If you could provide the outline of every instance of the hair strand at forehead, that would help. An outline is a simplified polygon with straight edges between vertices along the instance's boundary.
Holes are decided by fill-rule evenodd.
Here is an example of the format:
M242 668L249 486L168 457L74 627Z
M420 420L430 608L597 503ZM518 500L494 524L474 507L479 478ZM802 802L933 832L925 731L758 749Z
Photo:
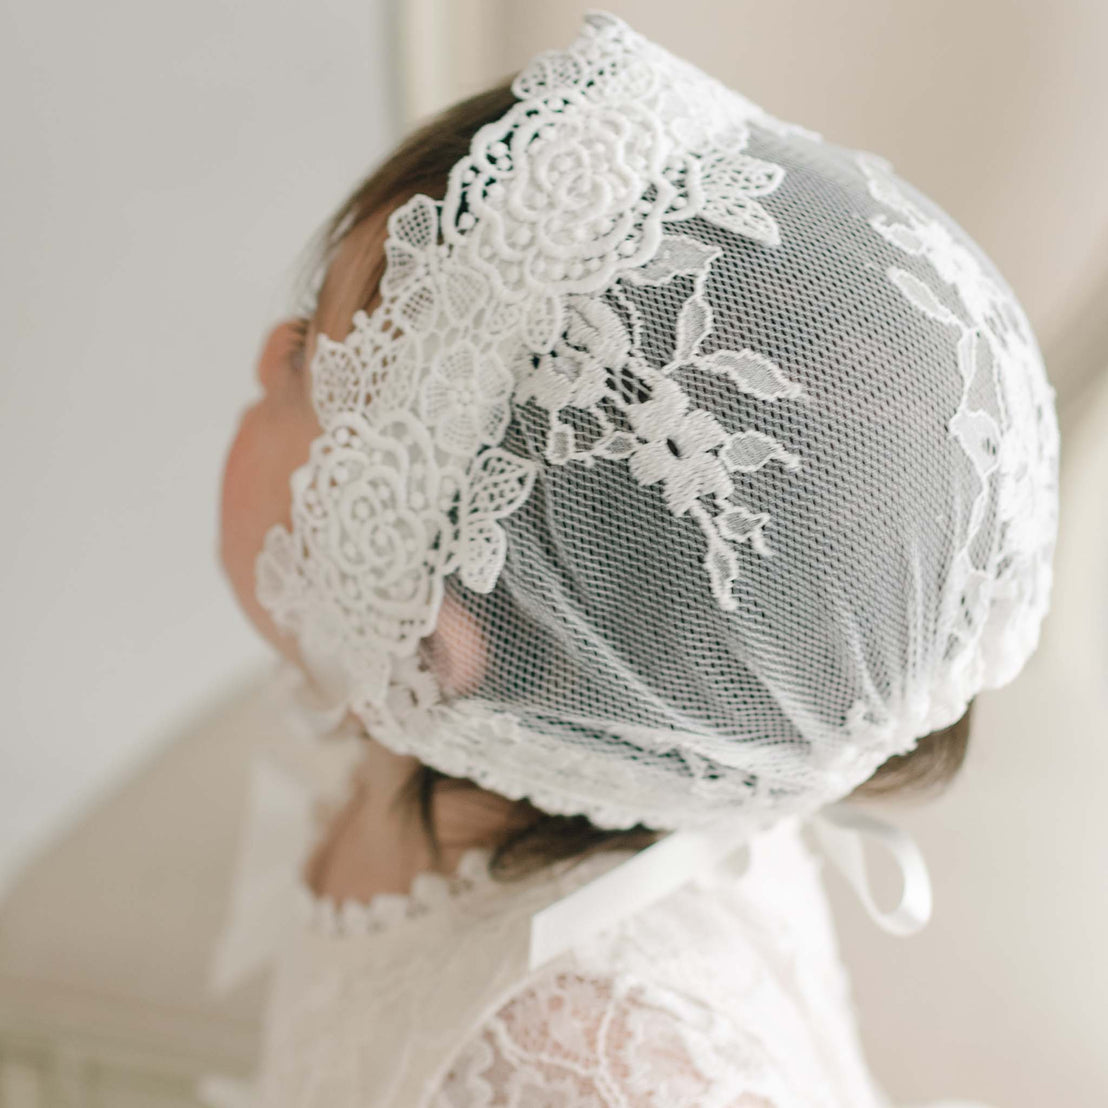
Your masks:
M418 193L441 201L445 195L451 169L469 150L472 138L480 128L500 118L516 101L511 86L514 75L494 87L451 106L429 120L401 142L397 148L354 189L322 227L311 244L301 281L320 284L346 239L374 217L391 212ZM385 268L383 245L387 234L383 219L381 233L368 242L344 279L354 282L358 292L348 315L359 309L369 311Z

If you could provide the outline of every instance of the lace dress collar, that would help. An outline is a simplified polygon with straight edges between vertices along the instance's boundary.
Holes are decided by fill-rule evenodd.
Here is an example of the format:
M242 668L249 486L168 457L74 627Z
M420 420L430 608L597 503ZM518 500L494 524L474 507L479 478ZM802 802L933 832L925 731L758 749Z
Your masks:
M426 871L415 874L407 893L379 892L366 902L350 898L339 900L314 893L303 880L297 882L295 895L300 921L311 930L334 937L377 934L439 910L449 902L459 902L477 891L489 889L494 882L487 867L493 851L485 848L471 848L462 854L455 872L449 875Z

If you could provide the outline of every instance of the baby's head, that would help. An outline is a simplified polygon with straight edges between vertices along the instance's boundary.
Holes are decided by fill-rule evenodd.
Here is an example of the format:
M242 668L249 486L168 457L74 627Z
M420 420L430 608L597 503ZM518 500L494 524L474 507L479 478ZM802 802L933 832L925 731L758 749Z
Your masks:
M421 782L465 778L521 803L553 844L619 840L622 829L670 829L736 811L762 823L855 793L873 794L949 780L963 760L974 692L1009 681L1033 646L1050 581L1052 432L1049 392L1025 318L990 264L945 215L872 156L845 150L774 118L665 54L610 17L595 16L568 54L538 58L513 82L455 106L406 141L347 201L326 227L320 293L305 317L302 356L295 320L271 332L258 371L266 395L247 413L226 465L222 559L244 609L276 648L330 688L376 740L419 759Z

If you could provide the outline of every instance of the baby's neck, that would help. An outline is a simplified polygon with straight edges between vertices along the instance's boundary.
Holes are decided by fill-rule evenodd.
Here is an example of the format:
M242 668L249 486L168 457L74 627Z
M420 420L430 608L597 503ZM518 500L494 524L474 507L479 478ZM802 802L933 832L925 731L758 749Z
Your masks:
M408 893L415 875L422 872L454 873L465 850L474 846L490 846L510 828L513 805L504 797L474 788L436 790L432 807L434 821L441 847L441 860L437 866L417 812L394 803L395 794L420 764L416 758L398 755L369 738L365 757L354 772L356 784L346 805L332 819L303 870L304 881L317 896L366 902L379 893Z

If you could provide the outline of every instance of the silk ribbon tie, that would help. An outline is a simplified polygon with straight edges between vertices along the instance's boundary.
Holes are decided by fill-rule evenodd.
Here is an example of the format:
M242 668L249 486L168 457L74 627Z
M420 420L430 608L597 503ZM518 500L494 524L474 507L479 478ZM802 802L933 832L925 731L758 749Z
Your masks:
M535 969L587 936L608 928L671 893L743 845L733 829L676 831L531 916L529 969ZM931 882L921 850L907 832L875 817L839 803L824 808L809 818L820 845L858 895L868 914L881 929L899 936L913 935L929 923L932 906ZM899 904L887 913L876 906L869 884L862 837L867 834L889 849L901 872L904 886Z
M868 814L840 803L820 810L810 821L822 848L858 895L869 916L884 930L897 936L909 936L922 930L930 920L932 909L932 890L928 871L922 852L912 837L904 830ZM875 903L869 883L862 839L863 834L870 834L876 842L888 848L901 871L903 886L899 904L889 912L882 912Z

